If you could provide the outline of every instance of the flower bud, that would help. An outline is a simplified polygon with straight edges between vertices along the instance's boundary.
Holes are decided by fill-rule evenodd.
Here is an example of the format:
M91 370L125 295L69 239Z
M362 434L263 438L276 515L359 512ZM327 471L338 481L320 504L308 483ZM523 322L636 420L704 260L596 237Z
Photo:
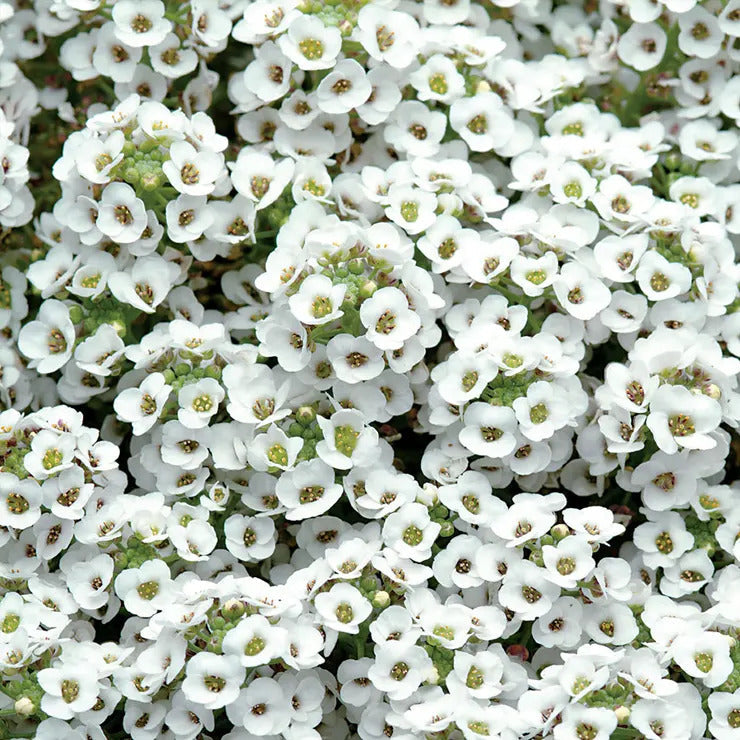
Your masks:
M245 606L239 599L230 599L225 602L221 608L221 613L226 620L234 620L240 618L245 612Z
M422 491L417 496L417 501L424 504L429 507L433 506L438 501L438 489L433 483L425 483L422 487Z
M617 718L618 723L622 724L626 722L630 715L630 708L623 706L619 706L614 708L614 712Z
M427 677L426 681L428 684L435 685L440 682L440 675L436 666L432 666Z
M666 156L665 161L665 167L670 170L675 170L679 168L681 164L681 156L676 152L671 152Z
M119 319L115 319L110 322L110 324L115 330L119 336L123 336L127 333L127 328L124 322Z
M15 701L14 708L15 714L25 717L31 715L36 709L35 705L29 697L24 696Z
M316 413L313 407L309 406L300 406L296 412L295 417L297 422L305 426L309 425L314 421L316 417Z
M72 305L69 309L69 317L73 324L78 324L83 320L84 316L83 311L81 307L77 305Z
M523 661L528 660L529 656L529 652L525 645L519 644L514 644L507 647L506 652L509 656L513 658L517 658Z
M144 191L153 191L160 187L161 183L161 179L157 173L152 172L148 172L141 175L141 185Z
M122 174L123 179L130 184L135 185L139 181L140 177L139 172L137 168L133 166L126 168Z
M448 521L441 522L440 536L445 537L449 537L454 533L455 529L452 523Z
M376 282L372 280L367 280L360 288L359 293L360 297L364 298L368 298L372 296L378 287Z
M360 275L364 270L364 264L362 260L356 259L351 261L347 264L347 268L350 273L356 275Z
M570 534L570 530L568 526L562 523L554 525L551 529L550 533L555 540L558 541L562 540Z
M385 608L390 602L390 595L385 591L377 591L372 600L373 606L379 608Z

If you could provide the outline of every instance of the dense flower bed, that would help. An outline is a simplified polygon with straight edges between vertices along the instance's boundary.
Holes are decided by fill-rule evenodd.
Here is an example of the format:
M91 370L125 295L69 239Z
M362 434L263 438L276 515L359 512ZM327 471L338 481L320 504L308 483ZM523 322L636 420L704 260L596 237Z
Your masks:
M182 740L198 738L316 740L551 738L556 740L740 738L740 392L740 236L740 0L299 0L13 0L0 10L0 738Z

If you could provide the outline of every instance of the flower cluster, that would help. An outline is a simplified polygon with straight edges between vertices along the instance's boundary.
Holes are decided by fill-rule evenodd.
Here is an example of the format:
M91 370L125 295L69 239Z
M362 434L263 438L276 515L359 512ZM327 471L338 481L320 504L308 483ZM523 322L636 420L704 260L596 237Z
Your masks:
M46 740L280 740L550 739L738 740L740 731L740 232L740 0L600 0L39 0L7 0L0 10L0 737Z

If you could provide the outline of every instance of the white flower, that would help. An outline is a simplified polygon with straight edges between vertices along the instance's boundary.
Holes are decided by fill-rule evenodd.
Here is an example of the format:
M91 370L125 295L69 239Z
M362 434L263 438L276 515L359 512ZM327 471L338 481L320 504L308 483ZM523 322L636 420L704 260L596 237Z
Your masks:
M522 561L513 564L506 574L503 584L499 592L499 599L502 605L521 615L525 619L532 620L547 613L560 592L560 587L550 582L544 571L529 561Z
M341 36L339 30L334 26L326 27L318 16L298 15L290 24L286 33L279 36L278 43L282 52L303 70L316 70L330 68L334 66L335 59L341 47Z
M273 41L269 41L255 48L255 59L248 66L244 73L244 84L248 90L262 100L268 102L281 98L289 91L292 65L290 60Z
M716 687L723 683L732 671L733 665L729 652L730 644L726 635L713 632L703 632L689 629L676 637L671 646L671 655L680 668L690 675L699 678L705 686L712 688Z
M709 450L716 445L716 439L709 435L718 427L721 420L721 409L717 401L700 393L696 394L681 386L662 385L655 393L651 401L647 424L654 436L656 442L663 451L672 454L680 448Z
M224 532L226 539L226 548L239 559L249 562L258 562L270 556L275 548L275 526L271 518L246 517L235 513L224 522Z
M131 81L134 75L136 67L142 56L142 49L123 44L118 37L118 29L115 23L109 22L99 28L94 37L94 49L90 57L90 52L86 50L85 68L91 60L93 67L97 74L109 77L115 82L124 83Z
M353 59L345 59L338 63L327 76L323 78L317 89L317 103L320 109L326 113L333 114L346 113L366 102L372 91L371 83L369 82L361 65Z
M112 9L112 16L116 26L115 33L122 43L132 47L152 46L162 42L173 26L165 17L165 5L159 0L125 0L115 4Z
M420 101L434 100L449 104L464 95L465 83L463 76L459 73L453 61L443 54L433 54L420 68L409 75L409 80L416 90Z
M285 630L277 626L270 624L266 618L257 614L253 614L239 621L235 628L229 631L222 642L224 655L233 655L244 667L250 667L265 664L278 657L287 649L287 634Z
M219 405L225 397L225 392L219 383L211 378L204 378L182 387L178 394L178 418L181 424L190 429L199 429L207 426L211 418L217 413Z
M119 417L125 421L132 424L132 430L135 435L142 435L155 424L172 390L171 386L166 384L164 376L160 373L153 373L148 375L138 388L129 388L122 391L117 395L114 401L114 408Z
M372 343L366 337L354 337L349 334L342 333L333 337L326 345L326 357L338 379L346 383L353 384L376 378L383 372L384 362L382 350Z
M62 367L71 357L75 339L75 328L71 321L68 307L60 301L50 299L43 302L38 312L36 320L29 322L22 328L18 338L18 346L21 352L31 360L30 365L42 374L52 373Z
M281 502L287 509L286 518L293 520L301 520L309 517L318 516L329 510L339 499L343 492L342 487L334 482L334 471L330 466L318 459L301 462L292 470L281 475L276 484L275 492Z
M164 301L180 271L178 265L173 262L169 262L158 255L153 254L136 260L130 270L116 272L111 275L108 282L111 291L116 298L123 303L127 303L146 313L154 313L158 305Z
M553 732L556 740L565 740L586 732L593 733L593 740L605 740L610 737L617 726L618 721L615 713L610 709L599 707L588 707L581 704L570 704L562 714L562 722L555 726Z
M235 658L231 656L203 652L195 655L187 662L185 678L182 683L182 690L188 700L210 709L217 709L230 704L237 698L240 686L245 676L245 670Z
M431 157L438 153L447 123L446 117L438 111L432 111L419 101L403 101L395 110L384 130L384 137L396 150L404 152L413 157Z
M353 585L345 583L335 583L328 591L317 594L314 601L317 612L324 625L340 632L355 634L359 633L359 625L371 614L372 606Z
M362 413L356 410L341 410L332 414L329 419L318 415L317 420L323 434L323 438L316 446L316 452L323 461L335 468L342 469L348 469L356 465L368 465L375 454L378 441L378 432L372 427L367 425Z
M634 23L628 29L619 39L617 47L617 52L621 60L625 63L639 71L649 70L657 66L663 58L667 44L667 36L661 27L655 23Z
M102 194L97 217L96 224L102 233L120 244L130 243L139 239L147 225L146 209L143 202L136 195L134 190L128 185L118 182L107 185Z
M292 160L285 158L276 162L268 155L257 152L250 152L245 148L232 166L231 178L237 191L242 195L250 200L254 201L258 210L265 208L276 200L290 181L294 171L294 164Z
M711 718L709 722L709 729L713 736L719 740L728 740L736 735L740 706L740 689L732 693L728 692L714 691L709 695L708 703L711 714Z
M170 603L175 589L174 585L171 581L169 567L161 560L147 560L139 568L129 568L122 571L116 578L114 583L115 591L129 612L141 616L150 616Z
M360 309L360 317L363 324L367 329L367 336L373 344L381 350L398 349L419 329L421 321L418 315L409 308L408 299L401 291L393 287L386 287L377 291L368 299L363 302Z
M169 79L175 79L193 71L198 63L198 55L193 49L183 48L180 40L176 34L169 32L162 41L148 48L152 69Z
M75 663L63 663L58 667L44 668L37 675L39 684L44 692L41 701L42 710L51 716L66 720L71 719L78 713L84 712L92 708L98 697L98 684L96 672L90 670L90 666L82 662Z
M265 432L256 435L249 446L247 454L250 465L256 469L264 471L270 468L276 468L282 470L290 470L295 466L297 457L303 446L303 440L299 437L288 437L276 424L271 424Z
M192 196L207 195L213 192L216 180L223 170L224 158L220 153L205 150L197 151L189 142L177 141L172 144L169 151L170 159L163 163L162 169L169 181L179 192Z
M374 60L385 62L393 67L400 69L408 67L414 59L418 45L419 25L412 16L406 13L385 9L369 4L361 9L357 18L356 37Z
M297 293L290 297L289 304L292 313L302 323L312 325L320 325L336 320L342 316L344 312L340 309L347 287L341 283L335 285L329 277L315 274L307 276L302 282Z
M558 203L571 203L582 206L596 193L597 180L589 175L588 171L576 162L567 162L554 169L548 174L548 182L553 199Z
M42 500L41 488L33 478L19 480L17 476L7 472L1 472L0 477L0 525L21 530L29 527L36 523L41 515L40 507Z
M280 684L271 678L259 677L250 682L245 691L240 694L240 700L243 704L245 710L242 723L246 730L256 736L279 734L286 731L292 718L292 712L284 711L288 697L284 694Z
M393 645L384 645L377 648L374 662L368 671L368 676L375 688L386 693L394 701L400 701L409 697L426 680L431 677L433 669L433 663L424 649L418 646L408 646L398 649Z
M484 152L504 146L514 133L514 124L500 97L493 92L481 92L472 97L460 98L452 103L450 110L450 125L468 145L473 152Z
M401 557L421 562L427 559L431 553L431 548L441 528L439 524L431 521L427 508L422 503L408 503L387 517L383 525L383 541L397 552Z
M639 286L642 291L649 300L658 301L673 298L687 292L691 286L692 278L690 270L685 266L677 262L670 262L662 255L654 251L648 251L642 257L635 273Z

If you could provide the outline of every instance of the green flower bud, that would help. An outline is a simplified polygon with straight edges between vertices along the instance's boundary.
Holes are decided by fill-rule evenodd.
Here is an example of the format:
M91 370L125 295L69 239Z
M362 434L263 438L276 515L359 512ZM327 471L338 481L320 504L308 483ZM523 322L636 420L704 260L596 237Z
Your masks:
M81 307L75 304L70 307L69 312L70 319L73 324L78 324L83 320L84 316L83 311Z
M441 504L437 504L431 509L430 514L431 517L441 519L446 519L449 513L449 511L446 507Z
M125 169L122 174L123 179L130 184L134 185L138 182L140 177L138 169L132 166Z
M361 298L367 298L371 297L378 288L378 286L376 282L372 280L368 280L360 287L359 294Z
M672 172L667 175L666 180L666 184L667 188L674 184L682 175L678 172Z
M175 366L174 371L175 375L179 377L185 376L185 375L189 374L191 369L190 366L185 363L180 363Z
M450 537L456 531L452 523L448 521L441 522L440 536L445 537Z
M307 426L313 422L316 417L316 413L313 407L309 406L300 406L296 412L295 417L297 422L305 426Z
M678 153L674 152L670 152L665 159L665 167L670 170L677 170L680 166L682 161L681 157Z
M361 275L364 271L364 263L361 259L356 259L349 262L347 266L348 271L355 275Z
M245 605L237 599L228 599L221 608L221 613L225 619L232 620L238 620L245 612ZM229 629L231 625L226 625L226 628Z
M155 190L162 185L160 176L156 173L144 173L141 177L141 185L144 190L150 192Z

